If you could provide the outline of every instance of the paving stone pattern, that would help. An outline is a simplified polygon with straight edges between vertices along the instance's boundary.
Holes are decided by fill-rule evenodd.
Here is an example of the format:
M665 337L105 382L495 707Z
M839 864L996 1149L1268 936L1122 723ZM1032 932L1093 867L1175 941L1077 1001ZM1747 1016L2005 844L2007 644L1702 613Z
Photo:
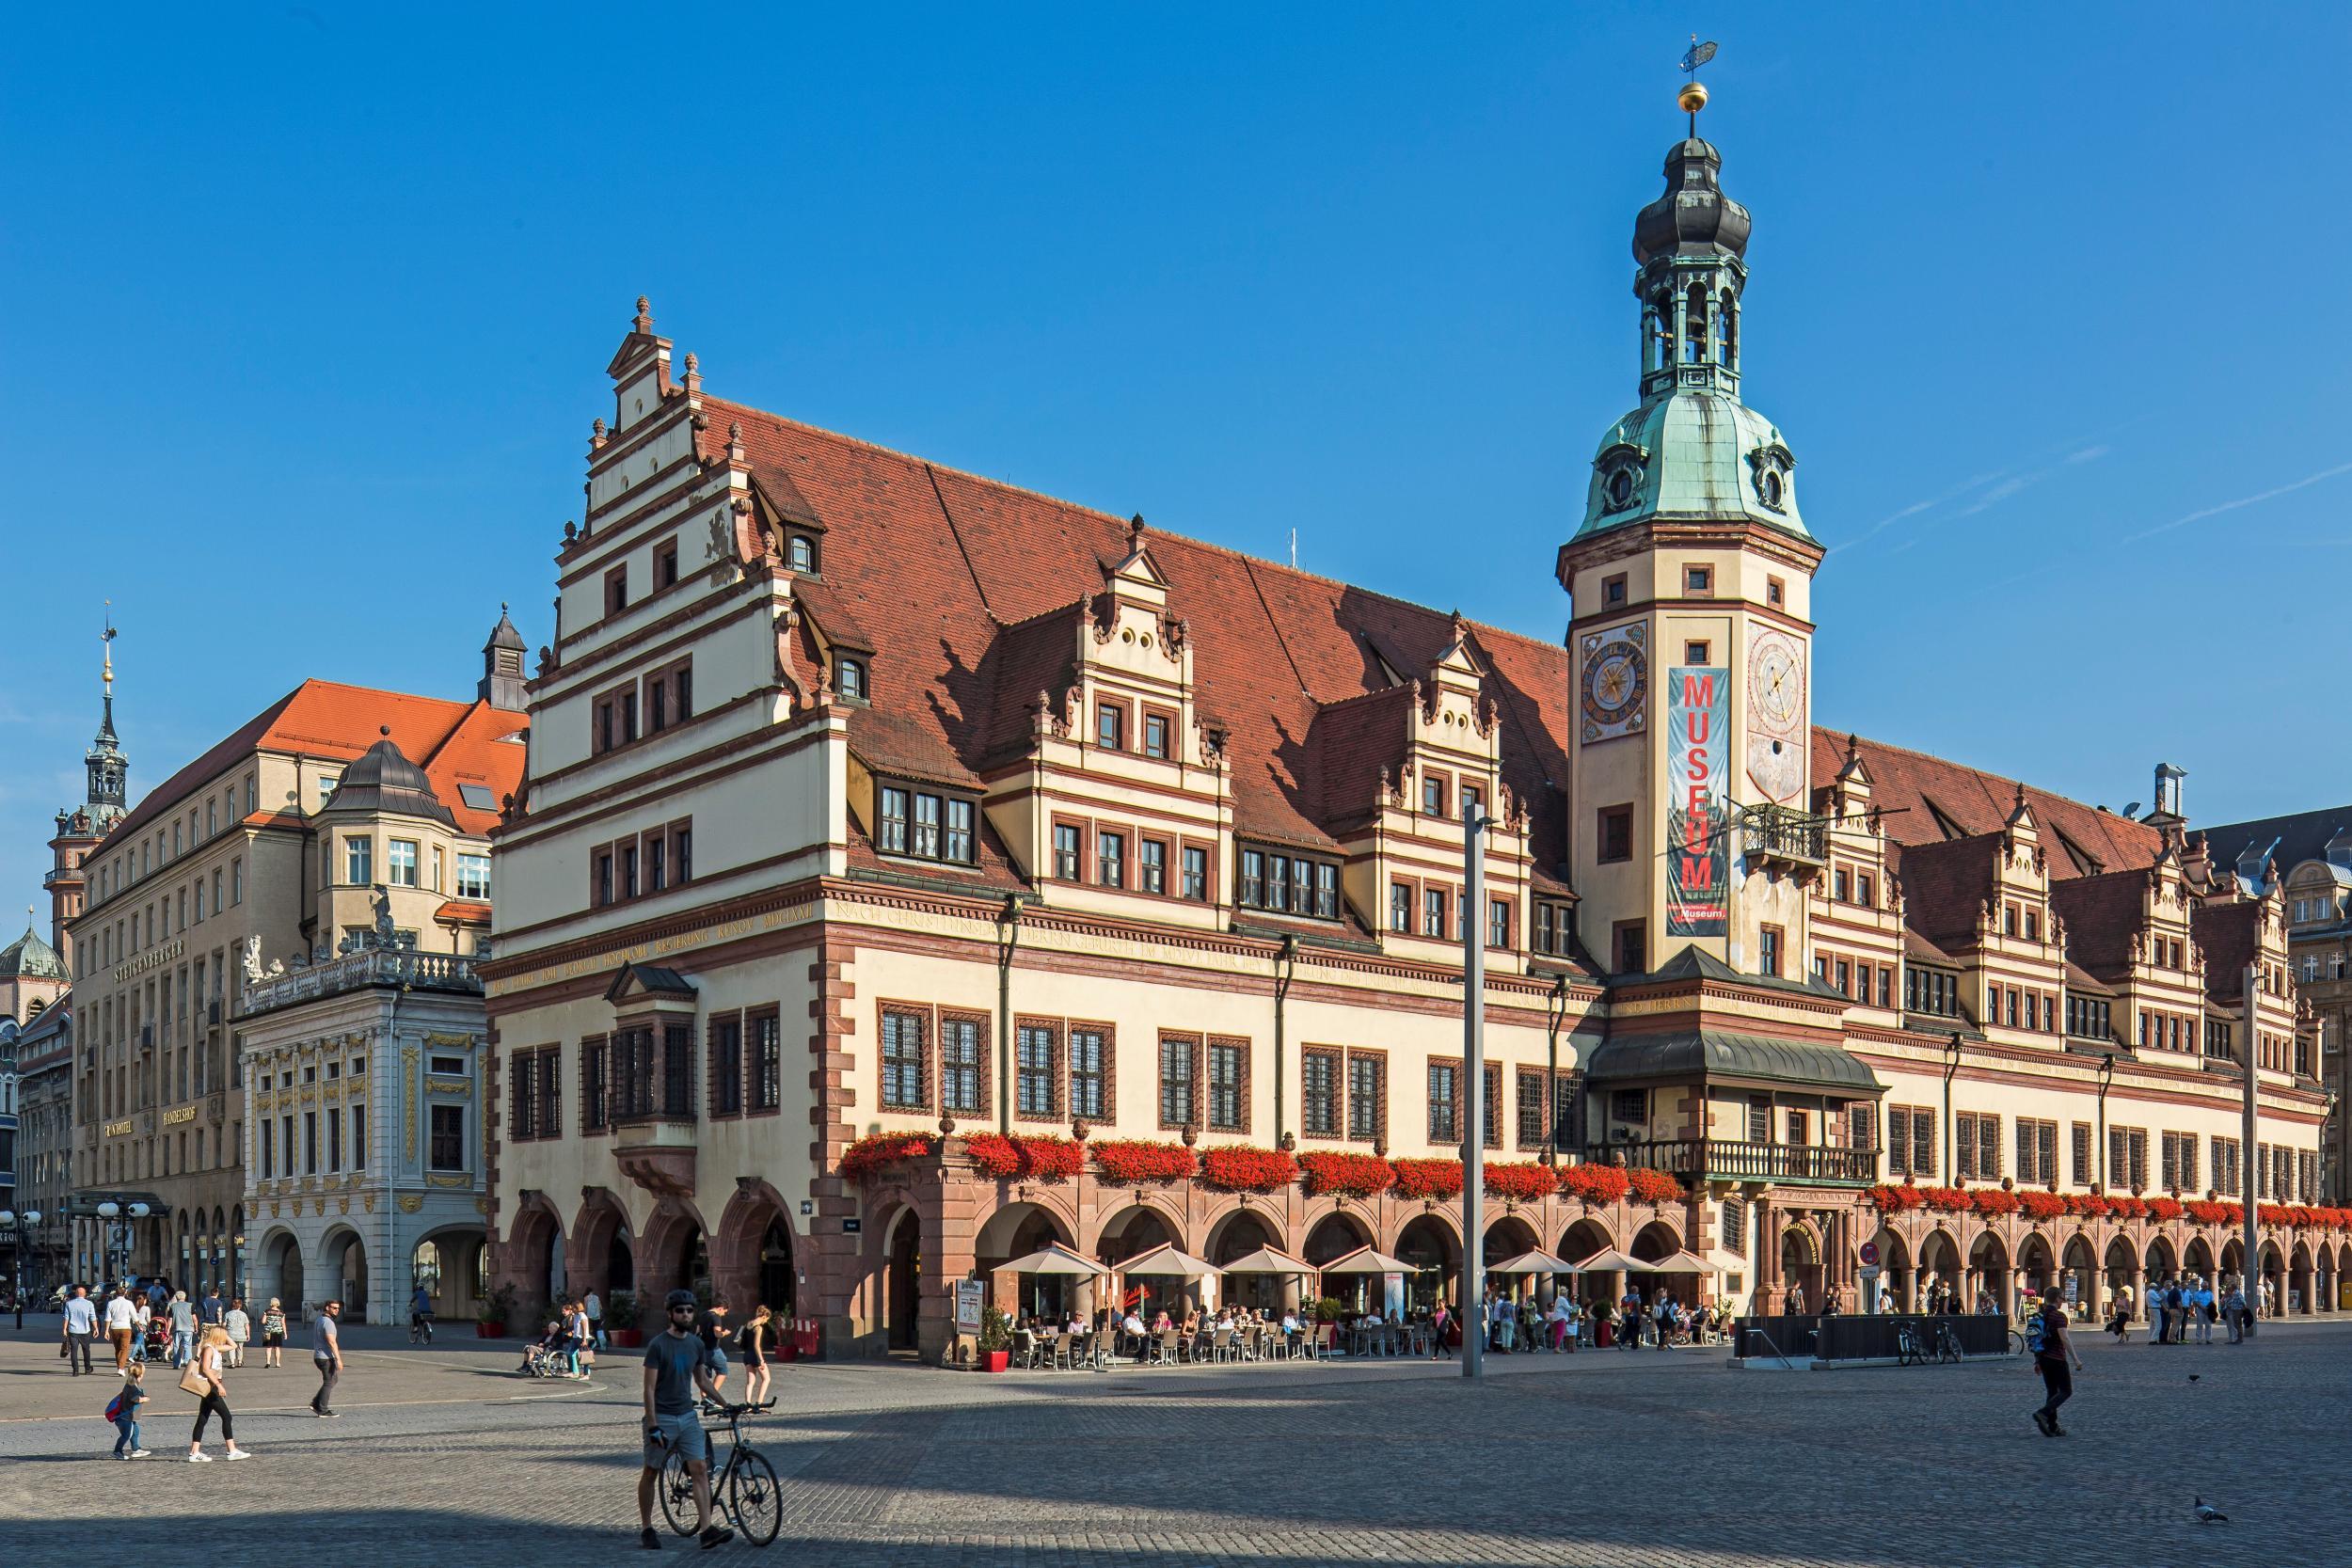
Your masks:
M780 1369L778 1411L749 1429L784 1480L785 1526L774 1562L959 1568L1114 1564L1949 1564L2352 1561L2352 1506L2339 1479L2352 1452L2352 1324L2270 1328L2254 1347L2119 1347L2090 1337L2065 1439L2043 1439L2026 1419L2040 1387L2019 1360L1828 1373L1733 1371L1718 1351L1500 1357L1484 1386L1466 1386L1454 1364L1272 1365L990 1378L891 1365ZM111 1376L67 1378L46 1319L0 1338L0 1560L46 1561L70 1552L168 1563L645 1562L634 1541L636 1364L618 1354L584 1386L514 1378L515 1349L457 1339L413 1351L389 1333L353 1329L339 1422L311 1418L307 1356L274 1373L250 1366L230 1380L249 1464L183 1464L193 1402L160 1373L143 1435L156 1457L129 1465L106 1461ZM2189 1522L2199 1492L2233 1515L2228 1527Z

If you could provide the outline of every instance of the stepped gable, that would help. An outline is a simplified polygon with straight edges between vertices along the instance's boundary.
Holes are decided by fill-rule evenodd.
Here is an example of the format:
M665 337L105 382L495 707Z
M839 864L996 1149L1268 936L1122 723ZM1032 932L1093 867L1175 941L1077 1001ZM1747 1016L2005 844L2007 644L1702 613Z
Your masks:
M1858 747L1871 776L1873 803L1884 813L1884 832L1905 848L2000 831L2015 808L2021 782L1862 736ZM2023 784L2025 798L2042 831L2053 880L2141 868L2153 863L2164 848L2159 829L2028 785ZM1818 725L1813 732L1812 778L1816 791L1827 789L1846 759L1848 736Z
M2052 911L2063 922L2068 958L2090 974L2105 979L2121 979L2130 969L2132 938L2143 927L2150 874L2144 871L2125 871L2054 881L2049 894Z
M1059 672L1050 627L1037 624L1098 590L1130 547L1128 521L707 395L700 440L706 460L723 461L729 426L740 424L746 460L773 494L789 487L824 529L822 584L875 643L871 707L851 711L850 736L871 764L973 785L982 764L1025 737L1040 687L1035 671ZM1153 529L1145 543L1168 586L1170 613L1188 624L1197 708L1205 725L1224 733L1237 831L1248 836L1329 848L1335 800L1318 753L1330 749L1343 773L1362 767L1353 749L1310 741L1322 708L1388 689L1391 675L1425 669L1452 641L1450 615ZM1567 667L1565 649L1480 626L1473 634L1505 726L1502 781L1530 809L1541 885L1565 892Z

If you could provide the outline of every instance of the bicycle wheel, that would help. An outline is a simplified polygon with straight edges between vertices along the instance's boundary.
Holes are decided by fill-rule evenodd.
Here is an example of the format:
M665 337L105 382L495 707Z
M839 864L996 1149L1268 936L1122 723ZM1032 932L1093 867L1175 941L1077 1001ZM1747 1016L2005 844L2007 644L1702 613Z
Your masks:
M745 1541L763 1547L773 1542L781 1528L781 1497L777 1476L770 1463L755 1450L742 1449L738 1453L729 1484L732 1512Z
M2026 1347L2026 1338L2022 1330L2012 1326L2008 1332L2009 1350L2011 1354L2023 1354Z
M666 1456L657 1482L663 1515L674 1533L683 1537L694 1533L697 1518L692 1480L682 1453L674 1449Z

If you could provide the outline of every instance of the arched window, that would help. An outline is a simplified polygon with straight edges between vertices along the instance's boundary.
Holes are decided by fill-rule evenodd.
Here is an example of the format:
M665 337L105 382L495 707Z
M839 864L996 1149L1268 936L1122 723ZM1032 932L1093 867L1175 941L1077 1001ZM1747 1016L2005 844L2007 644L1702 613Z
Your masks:
M1738 309L1736 296L1727 289L1721 293L1719 305L1722 342L1722 363L1725 368L1736 370L1738 366Z
M1708 296L1703 285L1692 283L1688 292L1685 306L1687 317L1684 326L1685 343L1684 363L1704 364L1708 361Z
M1653 299L1651 319L1659 365L1662 368L1674 365L1676 356L1676 339L1673 296L1670 292L1661 292Z

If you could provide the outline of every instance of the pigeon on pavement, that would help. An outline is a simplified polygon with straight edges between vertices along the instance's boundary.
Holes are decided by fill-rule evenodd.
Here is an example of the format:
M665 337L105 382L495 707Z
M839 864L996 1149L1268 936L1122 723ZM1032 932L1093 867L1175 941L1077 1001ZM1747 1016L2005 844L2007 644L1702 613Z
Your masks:
M2201 1524L2226 1523L2228 1519L2226 1514L2198 1497L2193 1501L2192 1516Z

